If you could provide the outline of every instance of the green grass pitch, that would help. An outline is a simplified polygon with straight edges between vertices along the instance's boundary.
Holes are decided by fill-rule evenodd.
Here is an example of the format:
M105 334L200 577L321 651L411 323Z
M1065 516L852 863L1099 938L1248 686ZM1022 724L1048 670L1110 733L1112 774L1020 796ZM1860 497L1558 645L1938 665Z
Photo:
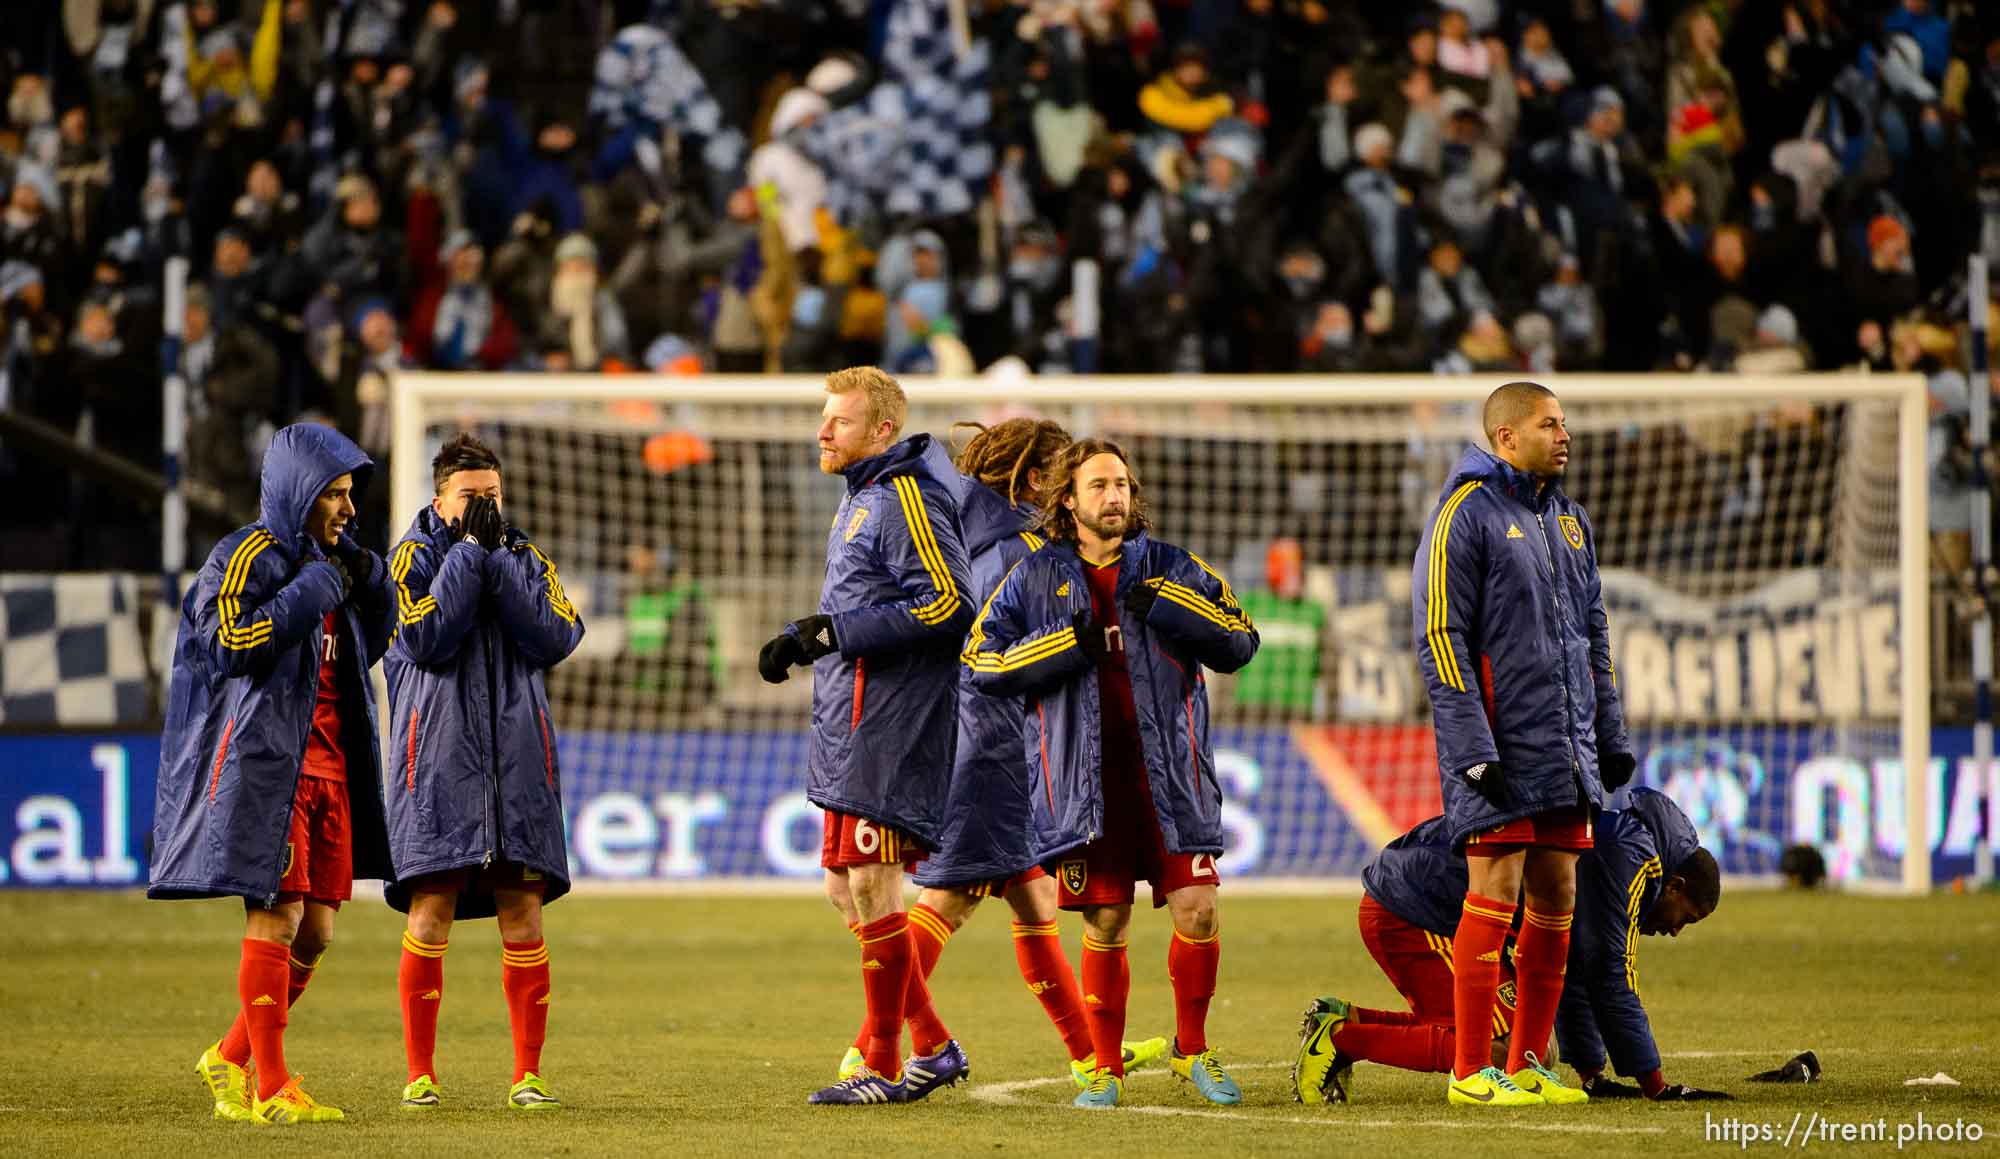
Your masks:
M1070 1110L1060 1045L1015 971L1003 903L990 903L949 946L933 985L941 1012L971 1054L974 1080L909 1108L808 1109L804 1095L826 1081L860 1017L854 943L818 899L602 896L565 899L547 913L555 990L545 1071L568 1108L541 1118L502 1109L512 1061L492 922L459 926L448 959L439 1062L447 1108L417 1117L396 1108L404 1076L395 987L400 917L369 897L345 909L338 939L290 1022L288 1059L319 1099L347 1109L346 1124L295 1128L280 1142L263 1129L211 1121L191 1064L231 1018L241 911L233 903L148 903L133 895L0 893L0 1067L0 1155L60 1156L314 1154L502 1157L515 1155L880 1156L1407 1153L1641 1155L1738 1150L1706 1133L1723 1116L1797 1131L1818 1120L1841 1124L1979 1123L1985 1138L1952 1154L2000 1152L2000 998L2000 895L1915 899L1728 893L1716 916L1675 940L1649 939L1640 958L1640 982L1673 1080L1735 1091L1738 1102L1675 1106L1621 1103L1509 1113L1447 1108L1441 1079L1361 1066L1353 1106L1309 1109L1292 1103L1286 1078L1300 1007L1322 991L1373 1005L1399 1005L1355 934L1355 898L1235 897L1224 887L1222 973L1210 1034L1247 1093L1241 1108L1211 1109L1163 1070L1137 1071L1123 1111L1093 1116ZM1132 1036L1171 1032L1164 912L1142 912L1133 928ZM1810 1046L1821 1054L1826 1078L1814 1086L1756 1086L1741 1079ZM1958 1087L1908 1087L1903 1080L1942 1070L1961 1081ZM1813 1151L1887 1149L1813 1139ZM1077 923L1064 921L1074 957Z

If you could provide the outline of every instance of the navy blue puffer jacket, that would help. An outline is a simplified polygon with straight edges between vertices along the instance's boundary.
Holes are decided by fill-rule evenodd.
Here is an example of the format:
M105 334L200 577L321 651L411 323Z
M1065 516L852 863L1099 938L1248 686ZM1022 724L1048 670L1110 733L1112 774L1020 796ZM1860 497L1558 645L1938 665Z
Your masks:
M1538 487L1536 478L1477 448L1468 448L1446 486L1420 544L1412 571L1413 635L1431 699L1447 823L1456 844L1475 832L1558 807L1602 804L1599 753L1631 753L1616 685L1591 526L1585 511L1566 497L1557 481ZM1497 808L1462 778L1464 769L1495 760L1506 768L1506 802Z
M340 574L303 530L315 499L336 477L352 473L357 494L373 469L361 448L328 426L301 423L277 432L264 459L258 520L219 541L182 600L157 781L150 898L192 898L239 895L270 903L283 876L291 812L315 705L326 613L339 607L341 704L366 706L343 717L343 752L346 759L356 878L392 877L384 825L373 687L364 674L383 656L393 621L392 597L384 561L370 553L368 571L343 605Z
M960 532L959 509L971 481L957 471L944 446L927 434L917 434L845 469L848 490L829 531L819 612L832 618L839 650L814 662L808 798L821 808L868 819L903 831L926 849L936 849L955 748L956 655L975 611L970 571Z
M426 505L390 554L390 570L398 605L398 626L385 663L392 703L388 816L398 876L386 893L392 907L407 910L413 881L426 875L506 861L543 876L546 902L556 900L570 889L553 721L543 674L569 655L583 638L584 624L566 595L553 562L520 532L511 530L503 546L489 552L475 542L455 541L433 508ZM458 897L457 918L492 917L496 906L490 890L468 887Z
M964 655L974 686L989 695L1024 697L1023 746L1031 770L1035 856L1039 863L1092 841L1104 831L1099 691L1096 669L1077 641L1073 618L1092 607L1089 585L1074 542L1049 542L1012 570L975 624ZM1140 532L1123 543L1116 589L1121 609L1134 584L1153 583L1159 592L1145 620L1120 623L1155 814L1166 849L1176 853L1222 853L1221 797L1210 743L1204 667L1232 673L1251 661L1258 645L1258 634L1221 576L1192 554Z
M1022 744L1022 704L1019 697L986 695L973 684L970 669L961 667L958 682L956 754L937 851L919 866L915 879L923 886L961 885L1008 878L1035 865L1030 838L1031 799L1029 771ZM1030 505L1013 506L989 486L970 480L960 515L966 550L971 558L972 591L981 600L989 599L1012 568L1044 542L1031 531L1036 513Z

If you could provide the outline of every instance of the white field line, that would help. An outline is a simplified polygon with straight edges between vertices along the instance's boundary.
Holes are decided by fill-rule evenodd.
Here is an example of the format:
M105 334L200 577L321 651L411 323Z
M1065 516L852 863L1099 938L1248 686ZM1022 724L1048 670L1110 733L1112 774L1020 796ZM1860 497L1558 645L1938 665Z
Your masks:
M1521 1118L1491 1114L1469 1115L1453 1118L1407 1119L1358 1119L1337 1110L1318 1116L1302 1114L1271 1114L1240 1110L1158 1106L1131 1106L1118 1109L1128 1113L1230 1120L1262 1124L1294 1124L1320 1127L1370 1129L1422 1127L1516 1130L1560 1134L1599 1135L1641 1135L1666 1133L1665 1127L1625 1127L1591 1124L1557 1124L1527 1121L1536 1114ZM971 1098L995 1106L1071 1110L1063 1104L1031 1103L1021 1098L1019 1092L1042 1087L1072 1084L1068 1075L974 1085L968 1094ZM1289 1070L1291 1062L1231 1063L1231 1070Z

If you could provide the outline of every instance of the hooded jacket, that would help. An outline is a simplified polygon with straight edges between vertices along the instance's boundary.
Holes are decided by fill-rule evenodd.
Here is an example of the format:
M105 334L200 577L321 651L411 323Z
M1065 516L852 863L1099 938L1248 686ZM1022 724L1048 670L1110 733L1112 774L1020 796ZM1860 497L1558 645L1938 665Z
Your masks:
M1122 544L1116 591L1141 743L1154 811L1165 846L1174 853L1222 853L1221 797L1208 732L1208 706L1203 667L1233 673L1254 658L1259 636L1225 581L1196 556L1140 531ZM1099 686L1093 662L1078 643L1073 617L1091 609L1091 593L1075 543L1054 540L1029 556L1003 581L974 626L963 656L973 687L991 696L1024 697L1023 743L1032 785L1035 860L1041 863L1089 842L1104 832ZM1143 622L1121 610L1134 584L1155 585L1158 595Z
M1602 812L1597 821L1594 848L1581 856L1578 866L1576 908L1556 1033L1563 1061L1585 1073L1603 1068L1608 1044L1611 1060L1621 1075L1638 1076L1659 1068L1660 1060L1637 989L1636 958L1641 921L1660 898L1663 882L1700 844L1691 823L1669 797L1651 789L1632 789L1626 809ZM1366 894L1405 922L1448 939L1454 936L1469 880L1466 859L1454 845L1444 816L1421 823L1379 850L1362 870Z
M1478 448L1466 449L1422 537L1413 567L1413 636L1431 699L1446 820L1454 843L1509 821L1568 806L1602 806L1599 753L1631 753L1611 658L1591 523L1554 480L1537 489L1537 479ZM1497 760L1505 769L1505 805L1497 808L1462 778L1468 767Z
M848 490L830 527L819 613L832 618L838 650L815 661L807 797L821 808L870 820L902 831L928 850L937 848L955 749L956 654L973 616L974 589L960 530L960 509L973 482L956 471L944 446L927 434L917 434L844 469Z
M389 570L398 604L398 624L385 665L392 700L388 831L399 875L386 891L390 906L407 911L414 882L424 876L505 861L542 876L547 903L570 890L554 729L543 674L573 652L585 633L580 615L567 598L553 562L517 529L509 528L502 546L489 552L472 539L455 540L433 507L426 505L391 553ZM456 918L494 916L494 896L476 884L459 893Z
M960 885L1009 878L1035 864L1030 832L1031 784L1022 742L1022 702L1018 696L987 696L973 684L970 670L961 666L958 677L956 754L936 853L920 865L915 877L922 886ZM988 600L1015 565L1042 546L1043 540L1031 531L1037 515L1031 504L1013 505L991 487L969 479L960 516L965 548L970 558L971 592Z
M218 542L182 600L157 780L150 897L168 899L239 895L268 904L275 899L284 870L291 813L315 705L326 613L333 610L344 643L338 667L353 839L352 870L357 878L393 877L384 826L375 705L366 670L383 657L393 615L386 565L370 552L367 576L355 576L352 596L343 603L341 574L303 530L315 499L334 478L351 473L359 493L374 466L360 448L332 428L303 422L278 431L265 455L261 483L261 518Z

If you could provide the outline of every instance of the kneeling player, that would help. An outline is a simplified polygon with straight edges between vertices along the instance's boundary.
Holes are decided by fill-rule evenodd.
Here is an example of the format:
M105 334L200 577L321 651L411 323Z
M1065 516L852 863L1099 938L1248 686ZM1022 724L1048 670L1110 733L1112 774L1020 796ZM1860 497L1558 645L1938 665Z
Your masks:
M1599 815L1595 848L1580 859L1575 935L1570 944L1556 1033L1564 1057L1593 1098L1641 1094L1657 1099L1714 1098L1718 1094L1664 1082L1645 1013L1636 994L1636 937L1677 932L1713 913L1721 892L1717 865L1677 806L1661 793L1634 789L1628 807ZM1454 1063L1452 940L1454 911L1464 894L1467 869L1464 855L1451 852L1448 827L1438 817L1422 823L1380 851L1366 866L1360 920L1363 941L1385 974L1410 1003L1409 1012L1371 1010L1328 996L1310 1004L1294 1069L1295 1097L1306 1103L1347 1102L1353 1063L1371 1061L1417 1071L1447 1071ZM1492 1013L1496 1047L1512 1026L1511 982L1507 979ZM1640 1088L1622 1087L1603 1077L1606 1043L1621 1074L1640 1078Z

